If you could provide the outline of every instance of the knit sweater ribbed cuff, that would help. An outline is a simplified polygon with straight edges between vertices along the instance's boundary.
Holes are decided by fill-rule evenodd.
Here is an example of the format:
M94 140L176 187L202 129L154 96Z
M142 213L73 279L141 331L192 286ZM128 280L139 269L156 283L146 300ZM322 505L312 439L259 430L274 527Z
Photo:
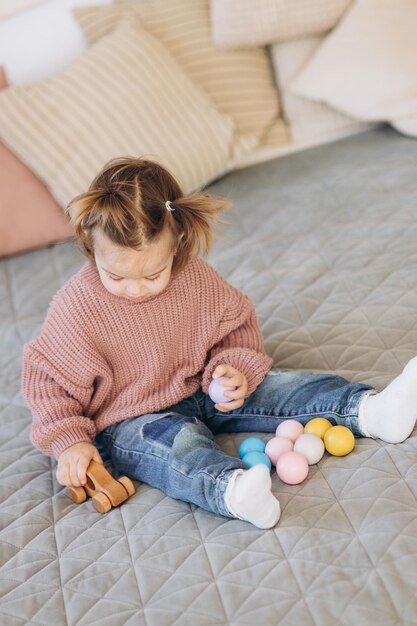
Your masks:
M92 444L91 438L84 432L79 428L75 428L70 432L61 434L56 436L50 445L52 456L57 459L64 450L77 443L86 442Z
M48 423L46 420L41 420L38 415L33 415L32 428L30 434L30 439L33 445L38 448L45 454L57 459L64 450L77 443L82 442L93 443L95 437L97 433L95 422L91 419L80 415L75 415Z
M247 395L252 394L258 385L262 382L273 363L272 358L267 355L260 353L248 348L229 348L220 352L213 358L209 362L204 372L202 380L202 389L204 393L208 394L208 387L212 379L212 375L216 367L221 364L230 364L245 375L248 383L248 390Z

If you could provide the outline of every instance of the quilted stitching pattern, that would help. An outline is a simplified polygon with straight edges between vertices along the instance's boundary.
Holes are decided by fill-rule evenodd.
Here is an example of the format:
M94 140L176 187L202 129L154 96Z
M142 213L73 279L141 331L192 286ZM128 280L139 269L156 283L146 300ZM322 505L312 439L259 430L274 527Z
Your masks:
M33 449L29 441L30 413L20 394L21 345L38 334L50 297L84 261L69 242L0 262L1 371L0 392L1 599L0 622L13 626L28 624L183 626L275 624L285 625L416 624L415 554L417 550L417 440L415 435L399 446L368 439L357 439L355 450L345 458L325 456L310 472L304 484L290 487L273 478L273 487L283 510L277 528L261 532L245 522L218 517L193 506L166 497L159 491L137 483L137 493L120 507L102 516L95 511L91 502L73 505L55 478L55 461ZM383 387L417 351L417 209L415 203L416 143L385 128L232 173L208 189L232 197L235 203L225 241L217 243L210 260L227 278L254 298L267 346L278 367L337 372L351 379ZM218 436L219 443L234 455L244 434Z

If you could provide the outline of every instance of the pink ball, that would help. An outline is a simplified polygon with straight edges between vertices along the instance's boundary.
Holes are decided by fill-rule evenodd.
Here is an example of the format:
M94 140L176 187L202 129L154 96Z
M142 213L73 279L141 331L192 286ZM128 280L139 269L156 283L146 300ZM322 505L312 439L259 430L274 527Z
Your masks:
M276 466L279 457L286 452L293 451L293 442L289 439L282 437L274 437L268 441L265 448L265 453L269 458L274 466Z
M281 423L280 423L276 430L276 437L284 437L291 440L293 443L300 436L304 433L304 428L302 424L295 420L289 419Z
M276 468L277 473L280 479L284 482L291 485L299 484L307 477L309 466L306 458L298 452L291 451L283 454L278 460Z

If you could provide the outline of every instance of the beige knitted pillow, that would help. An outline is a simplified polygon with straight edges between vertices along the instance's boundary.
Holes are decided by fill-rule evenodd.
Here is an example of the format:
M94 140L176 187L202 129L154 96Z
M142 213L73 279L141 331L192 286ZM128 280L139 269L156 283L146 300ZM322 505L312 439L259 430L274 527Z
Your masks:
M219 110L231 116L235 123L236 131L234 157L252 151L265 131L280 115L279 96L275 83L272 65L266 49L260 48L245 50L222 50L213 45L211 38L211 26L208 0L125 0L114 6L72 9L74 14L89 41L93 42L111 31L122 15L128 12L136 16L147 31L163 43L191 79L205 91Z
M211 0L212 37L215 44L224 47L249 46L263 45L305 36L324 34L332 29L339 21L353 0Z
M186 193L199 188L222 174L230 157L233 138L233 122L228 116L218 112L210 100L185 74L162 44L136 24L124 19L110 35L102 39L68 69L42 82L7 89L0 92L0 137L47 185L58 202L64 206L75 195L85 191L92 179L108 160L119 155L147 156L160 162L175 174Z

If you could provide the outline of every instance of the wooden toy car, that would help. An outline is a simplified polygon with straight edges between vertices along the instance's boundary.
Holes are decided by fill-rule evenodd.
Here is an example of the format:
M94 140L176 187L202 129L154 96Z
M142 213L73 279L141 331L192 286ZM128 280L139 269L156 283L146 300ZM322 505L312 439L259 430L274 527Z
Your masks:
M87 480L85 486L75 487L68 487L68 496L76 503L84 502L87 498L87 496L91 496L93 504L96 510L101 513L107 513L112 507L116 507L135 493L135 488L131 480L127 476L122 476L117 480L113 478L103 465L93 460L91 460L86 472Z

